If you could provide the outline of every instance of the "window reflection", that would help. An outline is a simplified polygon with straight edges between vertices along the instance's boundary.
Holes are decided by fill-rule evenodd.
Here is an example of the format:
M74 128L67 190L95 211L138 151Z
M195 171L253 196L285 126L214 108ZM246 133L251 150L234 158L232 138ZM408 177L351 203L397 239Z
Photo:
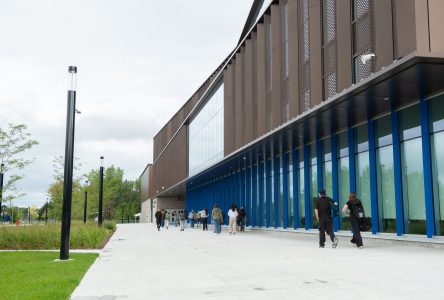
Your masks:
M223 132L224 125L223 120L224 114L223 99L224 95L223 92L223 84L220 84L209 97L208 101L198 114L192 121L189 127L189 175L191 176L212 165L223 158L223 152L224 148L223 144L224 130Z

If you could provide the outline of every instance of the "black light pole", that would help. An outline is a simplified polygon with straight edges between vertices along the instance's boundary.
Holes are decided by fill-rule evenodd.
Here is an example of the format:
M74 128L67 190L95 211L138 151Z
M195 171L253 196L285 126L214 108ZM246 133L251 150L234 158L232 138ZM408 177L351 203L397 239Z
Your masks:
M104 157L102 156L100 157L100 161L101 167L100 165L99 184L99 202L98 221L98 225L99 227L102 226L102 220L103 220L102 216L103 198L103 171L104 173L103 165Z
M48 212L49 206L48 208L49 204L48 197L47 198L46 206L45 217L45 223L49 222L48 221Z
M72 195L73 162L74 152L75 115L76 111L76 85L77 67L73 66L69 66L69 80L67 106L66 136L65 151L64 176L63 202L62 213L61 247L60 248L60 260L65 260L69 259L69 250L70 228L71 215Z
M0 217L3 217L2 203L2 199L3 183L3 169L4 165L5 164L1 163L0 168Z
M31 223L31 215L30 206L28 206L28 223Z
M88 181L86 181L85 193L84 200L84 224L86 224L87 216L87 193Z

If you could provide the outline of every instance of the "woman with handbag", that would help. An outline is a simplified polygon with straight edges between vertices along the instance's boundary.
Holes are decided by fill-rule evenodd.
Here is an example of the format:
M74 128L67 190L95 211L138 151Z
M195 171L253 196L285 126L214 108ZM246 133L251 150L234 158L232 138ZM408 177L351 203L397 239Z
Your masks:
M355 192L351 192L349 196L349 200L344 206L341 212L345 215L348 209L350 212L350 222L352 227L353 233L353 237L351 242L356 244L359 249L363 249L363 244L361 234L360 221L363 217L363 206L361 201L357 197Z

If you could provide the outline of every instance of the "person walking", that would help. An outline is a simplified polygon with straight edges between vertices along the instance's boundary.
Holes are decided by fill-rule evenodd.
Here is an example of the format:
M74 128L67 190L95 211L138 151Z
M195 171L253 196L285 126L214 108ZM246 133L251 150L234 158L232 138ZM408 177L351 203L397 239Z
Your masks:
M164 217L165 211L163 210L161 210L162 215L161 222L161 227L164 228Z
M157 212L155 213L155 217L158 231L160 231L161 224L162 214L160 210L161 209L157 209Z
M229 220L229 234L235 234L237 230L237 220L238 212L237 212L235 204L232 204L228 212Z
M350 222L352 227L353 233L353 237L350 242L355 244L359 249L363 249L363 243L362 238L360 232L360 220L363 216L363 206L361 201L357 197L355 192L351 192L349 196L349 200L342 209L342 213L346 216L347 208L350 212Z
M203 228L203 231L208 231L208 209L206 208L200 212Z
M239 210L237 219L238 218L240 230L242 232L244 232L245 227L245 223L246 213L244 208L242 206Z
M319 233L320 231L319 240L319 247L324 249L326 239L325 236L325 231L329 235L332 242L332 248L336 248L338 242L338 238L334 236L333 227L333 221L331 213L330 205L334 203L334 202L331 198L327 197L324 189L319 190L319 197L316 203L315 208L315 216L319 223Z
M168 211L165 210L165 212L163 216L164 221L164 225L166 228L167 230L169 226L169 215Z
M196 215L197 215L197 228L199 228L199 226L202 220L200 219L202 219L201 215L201 211L198 211Z
M194 218L195 220L194 210L192 209L189 214L188 217L188 218L190 222L190 227L193 228L194 228Z
M185 229L185 225L187 221L187 218L184 211L180 211L178 214L180 225L180 231L184 231Z
M221 230L222 211L220 209L217 203L215 204L211 214L212 222L213 224L214 222L214 233L216 234L220 234Z

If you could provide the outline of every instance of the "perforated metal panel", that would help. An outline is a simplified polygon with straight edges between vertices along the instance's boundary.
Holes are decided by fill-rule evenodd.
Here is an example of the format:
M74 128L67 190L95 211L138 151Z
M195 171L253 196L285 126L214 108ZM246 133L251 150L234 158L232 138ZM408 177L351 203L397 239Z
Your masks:
M371 59L365 64L362 63L361 56L370 53L374 53L374 38L373 14L374 0L353 0L353 50L354 82L358 82L370 76L375 71L375 59Z
M323 3L323 70L324 92L324 100L336 94L337 90L337 56L336 27L336 0L323 0L322 5Z
M288 0L284 0L280 2L280 3L281 35L281 49L282 53L281 58L281 119L283 123L289 120L289 116L288 93L289 66L288 53Z
M299 89L300 99L303 100L303 111L309 110L311 105L310 78L310 45L309 22L309 0L302 0L298 2L299 7L298 11L299 27L301 29L299 32L299 75Z
M272 32L271 21L270 17L267 18L267 22L265 25L265 29L266 49L266 61L267 71L266 69L267 77L267 91L271 93L272 87Z

